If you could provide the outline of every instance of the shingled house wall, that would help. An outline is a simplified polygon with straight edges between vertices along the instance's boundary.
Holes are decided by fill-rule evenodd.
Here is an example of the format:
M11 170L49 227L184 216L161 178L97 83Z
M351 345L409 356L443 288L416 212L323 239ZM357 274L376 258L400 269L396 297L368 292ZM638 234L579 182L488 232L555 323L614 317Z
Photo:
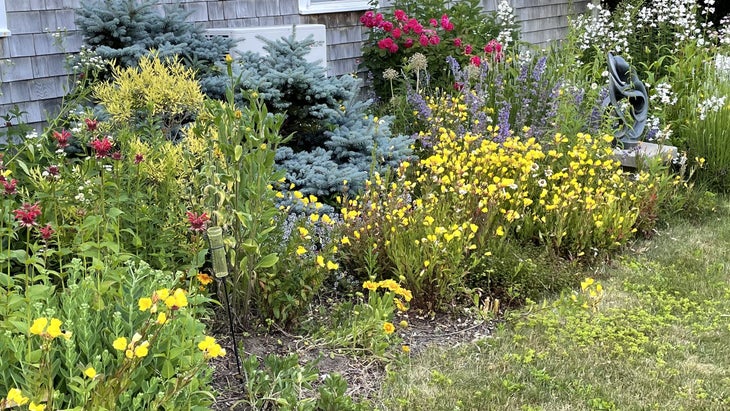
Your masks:
M0 39L0 116L16 105L26 113L24 120L30 123L39 123L55 113L68 87L66 72L66 53L79 52L82 42L74 21L80 0L5 0L7 22L11 35ZM180 0L181 6L191 12L189 19L210 28L254 27L296 24L324 24L327 28L328 71L332 76L357 71L361 42L366 34L359 24L360 11L319 14L300 14L298 0ZM546 44L549 40L562 38L566 33L567 16L571 11L584 12L587 0L510 0L522 28L523 40L537 44ZM484 10L494 10L498 0L483 0ZM174 3L178 0L158 0L160 9Z

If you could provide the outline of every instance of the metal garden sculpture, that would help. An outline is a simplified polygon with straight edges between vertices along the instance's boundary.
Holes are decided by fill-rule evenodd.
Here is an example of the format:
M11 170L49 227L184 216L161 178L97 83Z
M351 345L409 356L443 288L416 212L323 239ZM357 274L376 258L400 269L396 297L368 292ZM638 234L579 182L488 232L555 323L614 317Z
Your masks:
M636 73L624 59L609 52L608 57L609 79L609 88L608 99L618 120L618 126L614 136L626 150L638 146L646 124L648 113L648 93L643 83L638 77ZM628 107L628 114L629 119L624 111Z

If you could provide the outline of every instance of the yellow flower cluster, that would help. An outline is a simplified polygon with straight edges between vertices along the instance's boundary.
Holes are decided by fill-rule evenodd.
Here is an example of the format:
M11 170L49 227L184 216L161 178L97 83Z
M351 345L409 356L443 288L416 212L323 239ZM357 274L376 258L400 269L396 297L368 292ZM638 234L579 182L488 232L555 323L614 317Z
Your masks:
M386 289L392 292L396 295L400 296L404 298L406 302L410 302L413 297L411 291L402 287L395 281L391 279L387 279L378 282L368 281L363 282L363 288L367 289L371 291L376 291L380 288Z
M40 336L47 339L53 339L57 337L62 336L67 339L71 338L71 333L68 331L64 331L61 329L62 321L55 318L40 317L34 320L29 330L31 334Z
M138 302L139 310L144 312L149 310L152 314L157 313L158 310L157 303L161 301L170 310L174 311L187 306L188 302L185 290L179 288L172 291L166 288L155 290L151 298L147 297L140 298ZM162 316L161 324L165 322L165 316ZM158 323L160 319L158 315Z
M11 388L8 393L4 401L0 401L0 406L2 409L19 407L23 405L28 404L29 398L23 395L21 390L16 388ZM43 404L39 404L34 402L30 402L28 406L28 411L45 411L47 405Z
M203 352L206 359L225 356L227 351L221 347L212 336L205 336L203 341L198 344L198 348Z
M125 357L129 359L146 357L149 352L149 340L141 341L143 336L136 332L128 344L126 337L119 337L113 341L112 346L119 351L124 351Z

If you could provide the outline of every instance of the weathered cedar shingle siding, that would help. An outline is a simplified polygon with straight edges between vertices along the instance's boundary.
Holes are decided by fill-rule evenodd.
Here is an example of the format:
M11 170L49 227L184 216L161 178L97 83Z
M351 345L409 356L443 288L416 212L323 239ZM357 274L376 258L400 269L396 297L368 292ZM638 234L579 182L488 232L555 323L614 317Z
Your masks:
M67 52L78 52L82 42L75 28L75 9L79 7L79 0L0 0L6 3L8 23L12 36L0 39L0 116L16 104L27 113L26 121L33 123L44 121L48 115L53 115L68 87L65 75L65 55L54 43L52 33L61 27L68 31L62 45ZM191 12L190 20L211 28L251 27L296 24L324 24L327 28L328 71L332 76L356 71L360 54L360 42L366 34L358 22L362 11L313 15L299 15L298 0L180 0L182 7ZM510 0L522 28L523 40L542 45L548 40L561 38L565 35L571 3L575 12L584 12L587 0ZM485 10L495 10L498 0L482 0ZM158 0L159 8L176 3L176 0Z

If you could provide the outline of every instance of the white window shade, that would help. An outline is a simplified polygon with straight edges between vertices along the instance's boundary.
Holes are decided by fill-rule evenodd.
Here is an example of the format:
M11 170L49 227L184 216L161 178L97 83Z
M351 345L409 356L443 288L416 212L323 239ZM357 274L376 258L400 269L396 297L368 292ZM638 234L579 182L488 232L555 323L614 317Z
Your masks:
M368 0L299 0L299 10L301 14L316 14L342 12L368 10L370 7Z

